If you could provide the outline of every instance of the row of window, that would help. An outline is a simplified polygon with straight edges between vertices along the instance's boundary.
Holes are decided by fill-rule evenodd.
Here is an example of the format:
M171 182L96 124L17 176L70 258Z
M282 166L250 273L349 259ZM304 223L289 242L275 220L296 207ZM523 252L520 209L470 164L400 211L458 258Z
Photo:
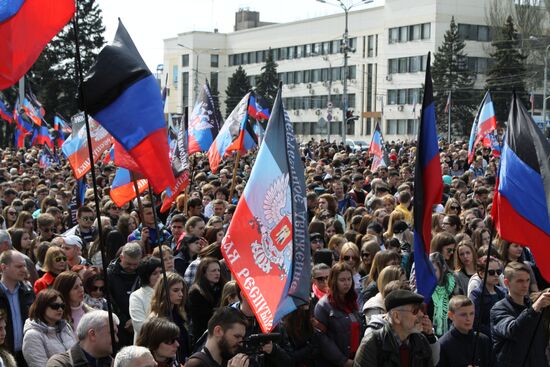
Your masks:
M234 66L266 62L265 61L269 53L271 50L274 61L285 60L289 60L307 57L322 55L336 54L341 52L342 40L337 40L301 45L278 48L276 48L269 50L262 50L233 54L229 55L229 66ZM349 47L356 50L357 44L357 38L349 38Z
M387 105L395 105L416 104L421 103L422 89L418 88L412 89L387 89Z
M417 24L413 25L390 28L389 31L389 35L388 39L390 44L421 40L429 40L431 35L431 23L425 23L421 24Z
M488 70L492 65L494 62L494 60L490 58L476 57L468 57L467 60L467 64L468 70L476 74L486 74Z
M304 70L299 71L283 72L278 74L279 80L286 84L314 83L319 82L332 80L333 81L339 81L344 79L344 67L334 67L332 68L328 68ZM356 65L348 66L347 79L356 79Z
M328 124L326 123L322 124L316 121L312 122L294 122L293 125L294 131L296 135L326 135L329 133L328 129L330 129L330 134L333 136L341 134L341 123L335 123L333 122ZM349 127L347 133L351 135Z
M217 54L211 54L210 57L210 66L213 67L219 67L219 55ZM182 67L188 67L189 65L189 59L190 55L189 54L186 54L182 55Z
M331 95L330 101L327 95L319 95L307 96L289 97L283 98L284 107L288 110L297 110L318 109L322 109L327 108L329 101L331 102L334 108L339 109L342 104L342 94L335 95ZM348 94L348 108L355 108L356 104L355 99L355 94Z
M418 130L418 119L387 119L386 122L386 134L391 135L416 135Z
M425 71L427 57L425 54L420 56L415 56L398 58L388 59L388 74L403 73L413 73L423 71Z
M488 42L492 40L491 30L489 26L484 25L466 24L458 24L458 32L460 36L463 40L468 40L484 42Z

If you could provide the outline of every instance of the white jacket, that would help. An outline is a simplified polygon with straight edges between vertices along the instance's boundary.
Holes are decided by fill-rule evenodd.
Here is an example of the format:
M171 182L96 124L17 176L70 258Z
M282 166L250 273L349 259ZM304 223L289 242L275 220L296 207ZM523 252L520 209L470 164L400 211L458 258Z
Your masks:
M24 324L22 353L29 367L44 367L50 357L56 354L65 352L73 346L77 341L74 336L71 328L65 320L60 320L55 327L48 326L43 321L27 319Z
M141 328L146 319L149 317L150 311L150 306L154 290L154 289L149 286L145 286L138 289L130 294L129 303L129 314L131 318L134 331L134 343L135 343L139 334Z

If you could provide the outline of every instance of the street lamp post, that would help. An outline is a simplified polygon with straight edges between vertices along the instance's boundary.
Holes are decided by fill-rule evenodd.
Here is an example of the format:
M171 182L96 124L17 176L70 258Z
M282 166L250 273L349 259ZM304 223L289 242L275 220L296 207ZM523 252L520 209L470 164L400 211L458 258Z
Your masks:
M544 65L544 72L543 93L543 107L542 116L543 122L545 125L546 121L546 114L547 94L547 79L548 59L548 54L550 47L550 45L548 45L545 50Z
M342 0L336 0L337 4L329 2L326 0L316 0L319 2L328 4L338 6L344 10L345 18L345 28L342 41L341 50L344 55L344 65L343 86L342 109L342 143L345 144L346 140L347 121L348 99L347 87L348 69L348 52L352 49L349 47L348 18L348 14L350 9L357 5L361 4L365 4L373 2L375 0L363 0L346 6Z

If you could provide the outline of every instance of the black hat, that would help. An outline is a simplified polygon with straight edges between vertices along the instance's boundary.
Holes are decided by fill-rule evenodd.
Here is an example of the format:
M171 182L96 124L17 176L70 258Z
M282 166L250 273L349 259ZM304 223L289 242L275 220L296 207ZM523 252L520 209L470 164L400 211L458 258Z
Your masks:
M424 300L423 296L408 290L398 289L391 292L386 296L384 301L385 305L386 311L390 311L390 310L400 306L411 304L421 304Z
M394 234L398 234L402 233L409 228L406 222L402 221L396 221L393 225L392 229Z

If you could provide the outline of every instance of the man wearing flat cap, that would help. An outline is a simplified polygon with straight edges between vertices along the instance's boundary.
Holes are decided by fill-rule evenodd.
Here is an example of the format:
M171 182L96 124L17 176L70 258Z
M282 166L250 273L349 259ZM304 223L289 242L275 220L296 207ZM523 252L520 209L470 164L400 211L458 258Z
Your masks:
M424 316L424 298L419 294L403 289L397 289L388 294L384 301L387 314L369 323L365 336L361 342L354 361L354 367L433 367L434 363L430 346L431 342L435 344L435 337L431 330L428 336L426 328L423 324Z

